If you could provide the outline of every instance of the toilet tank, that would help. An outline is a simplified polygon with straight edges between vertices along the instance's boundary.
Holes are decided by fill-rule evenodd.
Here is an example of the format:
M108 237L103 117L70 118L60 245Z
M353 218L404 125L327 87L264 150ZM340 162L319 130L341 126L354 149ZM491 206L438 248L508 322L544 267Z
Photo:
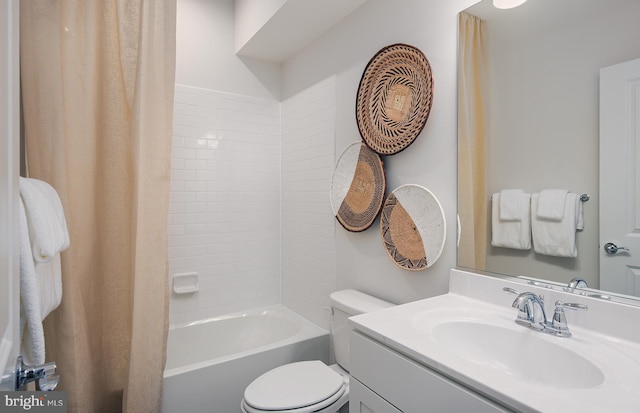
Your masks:
M394 304L358 291L349 289L334 292L330 294L330 300L332 308L331 328L332 346L336 361L344 370L349 371L349 334L351 330L348 323L349 317L382 309L394 306Z

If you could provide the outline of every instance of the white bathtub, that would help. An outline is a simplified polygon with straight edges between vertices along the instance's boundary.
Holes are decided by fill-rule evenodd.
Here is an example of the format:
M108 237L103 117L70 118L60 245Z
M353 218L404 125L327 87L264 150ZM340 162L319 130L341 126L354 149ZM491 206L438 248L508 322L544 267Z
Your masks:
M231 413L240 412L240 404L245 387L259 375L277 366L296 361L317 359L329 363L329 333L282 306L275 306L171 327L169 331L167 346L167 360L164 375L162 405L162 413L186 413L190 412Z

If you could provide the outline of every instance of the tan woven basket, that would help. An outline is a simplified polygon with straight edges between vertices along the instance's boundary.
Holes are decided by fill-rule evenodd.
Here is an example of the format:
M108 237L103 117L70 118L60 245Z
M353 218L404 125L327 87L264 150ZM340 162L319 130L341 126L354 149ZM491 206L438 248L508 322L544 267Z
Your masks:
M442 208L436 197L427 189L421 186L413 184L407 184L395 189L387 198L382 207L380 223L380 233L386 252L396 265L406 270L417 271L425 269L433 265L441 255L446 237L446 222Z
M418 232L412 219L393 194L390 194L385 203L382 210L381 221L381 234L384 246L390 258L401 268L414 271L418 271L427 268L427 259L420 233Z
M415 47L404 44L394 44L381 49L370 61L366 67L359 85L356 106L356 117L359 130L364 142L377 153L384 155L391 155L401 151L413 143L426 124L431 108L433 96L433 78L430 65L423 53Z

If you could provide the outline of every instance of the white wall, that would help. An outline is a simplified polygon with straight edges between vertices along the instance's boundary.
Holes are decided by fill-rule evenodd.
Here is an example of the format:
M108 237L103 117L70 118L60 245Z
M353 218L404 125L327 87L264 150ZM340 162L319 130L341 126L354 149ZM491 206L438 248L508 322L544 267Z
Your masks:
M171 293L170 323L181 323L280 303L280 104L274 100L237 95L178 85L175 92L171 190L169 221L169 264L170 276L187 272L199 272L199 289L196 293L180 295Z
M287 0L235 0L234 31L234 40L235 50L239 51L264 24L285 4Z
M336 266L337 288L356 288L392 301L405 302L446 292L448 285L448 270L456 264L456 166L457 162L456 87L457 13L472 4L473 0L440 1L410 0L392 1L384 0L370 0L330 31L283 65L283 97L289 97L332 75L336 77L337 103L335 149L336 160L349 143L360 139L355 118L355 99L360 78L369 59L382 47L399 42L410 44L422 50L431 64L435 81L434 103L426 127L414 143L403 152L384 158L389 191L402 184L413 183L426 186L438 197L445 211L447 222L447 241L440 259L434 266L419 272L404 271L391 262L383 248L379 232L379 219L364 233L348 233L336 221Z
M335 161L334 156L336 101L335 79L333 76L285 100L282 105L282 300L283 304L324 328L329 328L329 294L336 290L336 251L334 218L329 202L329 187Z
M234 0L179 0L177 4L177 48L171 195L169 226L169 257L170 275L188 272L198 272L200 276L200 291L189 295L171 295L170 322L175 324L273 304L280 303L280 105L280 66L272 64L243 61L234 54Z
M281 77L280 65L262 62L236 56L234 42L234 0L178 0L177 5L176 83L218 91L258 97L280 99Z
M3 29L0 33L0 55L2 59L0 66L0 128L2 135L0 142L0 214L0 373L4 377L0 381L0 391L14 391L15 361L20 351L20 297L19 292L20 237L18 220L19 196L19 186L18 181L20 164L19 147L20 136L19 59L19 2L15 0L3 2L0 6L0 19Z
M456 49L457 13L475 1L471 0L440 1L436 0L371 0L282 66L281 88L279 74L266 70L267 75L256 70L256 65L233 56L232 0L178 0L178 47L177 82L183 85L262 98L281 97L283 109L282 177L282 287L283 301L317 323L326 326L324 311L328 292L334 288L356 288L395 302L404 302L444 293L448 285L448 271L456 263ZM350 143L360 139L355 120L355 98L359 81L369 59L382 47L398 42L407 43L420 48L431 62L435 80L434 104L426 127L413 145L399 154L385 158L389 191L402 184L413 183L427 186L441 200L447 220L447 242L439 261L433 266L421 272L402 271L387 257L380 238L378 221L364 233L349 233L340 226L332 215L329 204L329 186L332 170L329 160L335 160ZM329 122L315 130L313 125L306 125L297 135L288 114L317 112L322 104L312 98L317 90L333 90L335 111L333 131ZM310 259L305 264L295 261L295 242L306 234L318 240L332 231L336 234L322 249L322 242L310 245ZM294 151L295 141L322 146L306 164ZM305 216L296 211L317 211L316 219L323 225L303 227ZM296 189L305 187L314 188L308 199L303 192L296 194ZM324 169L314 168L314 162L325 162ZM327 207L322 209L323 195Z

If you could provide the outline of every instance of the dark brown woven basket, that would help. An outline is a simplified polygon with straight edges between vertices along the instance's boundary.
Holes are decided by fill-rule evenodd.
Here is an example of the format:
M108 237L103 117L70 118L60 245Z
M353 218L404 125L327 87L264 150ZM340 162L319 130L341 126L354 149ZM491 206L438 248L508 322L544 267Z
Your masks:
M413 143L426 124L431 108L433 96L433 78L430 65L423 53L415 47L404 44L393 44L382 49L368 62L359 85L356 106L356 117L359 130L364 142L377 153L384 155L391 155L401 151Z
M360 149L356 169L347 194L337 212L336 217L342 226L349 231L356 232L364 231L372 225L380 210L384 201L386 186L386 181L384 165L379 155L360 142Z

